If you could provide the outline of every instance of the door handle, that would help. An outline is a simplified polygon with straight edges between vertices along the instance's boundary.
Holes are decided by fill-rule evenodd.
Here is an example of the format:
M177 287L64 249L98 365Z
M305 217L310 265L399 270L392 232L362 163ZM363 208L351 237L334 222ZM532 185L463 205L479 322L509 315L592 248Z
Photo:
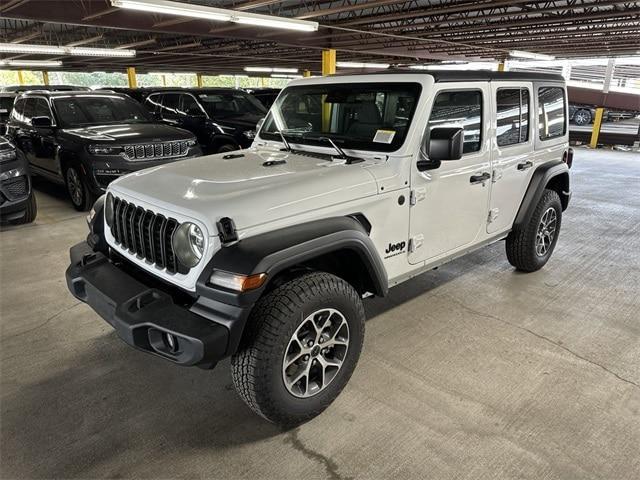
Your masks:
M533 167L533 162L529 161L524 161L526 162L520 163L517 165L517 169L520 171L524 171L532 167Z
M485 182L491 178L491 174L487 172L483 172L482 174L474 175L473 174L470 178L470 183L473 184L480 184Z

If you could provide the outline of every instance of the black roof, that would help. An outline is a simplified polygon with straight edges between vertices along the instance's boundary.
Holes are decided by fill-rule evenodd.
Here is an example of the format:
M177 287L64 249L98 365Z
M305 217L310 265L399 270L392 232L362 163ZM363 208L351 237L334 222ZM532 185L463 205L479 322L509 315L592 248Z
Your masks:
M384 69L364 73L363 75L388 74L400 75L417 74L430 75L438 82L484 81L493 81L497 80L512 81L542 81L565 82L565 78L560 75L556 74L535 73L508 71L504 72L483 70L474 71L470 70L431 70L397 69ZM346 75L344 74L338 74L337 76ZM352 73L347 75L354 75Z
M155 87L144 87L145 93L182 93L227 93L242 92L243 90L239 89L223 87Z

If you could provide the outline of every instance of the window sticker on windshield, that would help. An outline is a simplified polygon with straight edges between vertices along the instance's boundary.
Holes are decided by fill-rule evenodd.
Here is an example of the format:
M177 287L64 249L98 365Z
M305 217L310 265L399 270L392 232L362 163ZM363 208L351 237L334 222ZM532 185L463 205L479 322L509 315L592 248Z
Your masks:
M391 144L396 133L395 131L391 130L384 130L378 129L380 130L377 130L373 140L373 142L380 143Z

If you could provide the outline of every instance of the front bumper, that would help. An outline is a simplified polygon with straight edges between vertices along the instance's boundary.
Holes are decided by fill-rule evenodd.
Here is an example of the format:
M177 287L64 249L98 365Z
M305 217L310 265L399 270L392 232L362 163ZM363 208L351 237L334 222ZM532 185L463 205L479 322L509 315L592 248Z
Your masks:
M171 295L158 288L150 288L117 266L102 253L93 251L85 241L70 249L71 264L66 272L67 286L74 296L89 305L114 328L121 339L132 347L164 358L181 365L190 366L195 365L205 368L211 368L221 359L229 355L229 339L228 316L217 321L216 313L210 310L207 316L194 313L186 306L176 304Z
M31 181L28 170L25 163L19 159L4 163L0 168L0 218L2 222L16 220L21 218L25 215L31 192Z

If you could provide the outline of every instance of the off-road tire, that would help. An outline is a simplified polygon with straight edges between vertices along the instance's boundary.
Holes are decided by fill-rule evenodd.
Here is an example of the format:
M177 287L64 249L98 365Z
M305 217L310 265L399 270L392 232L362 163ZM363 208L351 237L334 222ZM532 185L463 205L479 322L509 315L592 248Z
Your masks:
M330 405L342 390L352 375L360 355L364 338L365 316L361 298L351 285L340 278L325 272L311 272L298 277L279 286L261 298L256 304L248 320L239 350L231 359L231 372L235 389L246 404L257 414L272 422L285 426L294 426L307 421L318 415ZM349 327L349 344L342 366L336 375L323 389L313 396L305 398L297 398L286 388L283 376L283 359L291 337L307 316L323 308L337 309L342 313Z
M77 211L88 211L92 206L96 199L95 195L90 190L84 177L77 167L74 166L70 166L65 169L64 173L65 185L72 204ZM79 196L75 197L72 191L71 180L69 176L73 171L77 177L79 184L74 187L79 189Z
M22 217L18 219L13 222L15 224L26 224L30 223L34 221L37 215L37 204L34 191L32 191L29 198L26 208L25 213Z
M506 240L506 252L509 263L518 270L525 272L533 272L542 268L547 262L552 254L558 239L561 225L562 207L558 193L546 188L536 208L528 222L520 227L516 227L508 236ZM545 254L541 256L536 253L536 239L540 223L544 214L550 208L554 208L556 215L556 219L555 235L548 249Z

